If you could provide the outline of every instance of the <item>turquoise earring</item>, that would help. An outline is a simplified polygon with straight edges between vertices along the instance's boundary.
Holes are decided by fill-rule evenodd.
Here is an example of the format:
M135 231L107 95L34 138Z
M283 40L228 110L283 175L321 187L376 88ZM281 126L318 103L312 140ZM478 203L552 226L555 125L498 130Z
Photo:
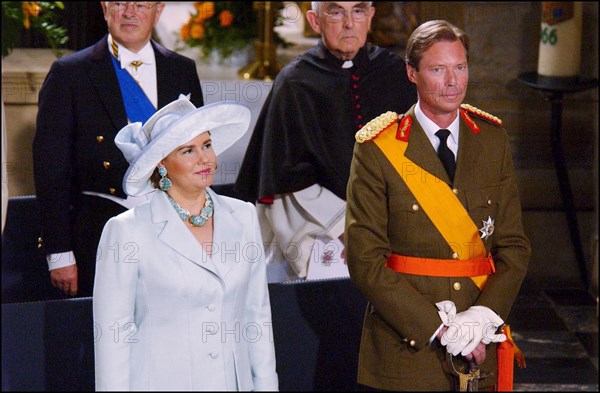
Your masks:
M171 180L167 177L167 169L163 166L159 166L158 169L158 174L162 177L159 181L159 185L160 189L166 192L167 191L171 188L172 184Z

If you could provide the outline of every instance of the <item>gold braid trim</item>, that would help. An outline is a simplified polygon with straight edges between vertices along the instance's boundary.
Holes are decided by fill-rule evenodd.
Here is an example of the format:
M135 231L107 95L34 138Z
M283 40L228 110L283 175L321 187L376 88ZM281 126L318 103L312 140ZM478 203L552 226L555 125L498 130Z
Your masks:
M389 111L371 120L356 133L355 138L358 143L362 143L372 139L378 135L382 131L399 118L398 114L392 111Z
M502 120L495 116L489 113L475 107L469 104L463 104L462 103L461 108L471 113L472 113L481 118L495 124L499 126L502 126Z

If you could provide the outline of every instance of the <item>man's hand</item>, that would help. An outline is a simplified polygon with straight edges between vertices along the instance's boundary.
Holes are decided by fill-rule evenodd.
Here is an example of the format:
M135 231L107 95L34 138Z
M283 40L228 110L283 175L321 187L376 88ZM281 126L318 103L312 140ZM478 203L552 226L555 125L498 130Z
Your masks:
M477 365L480 365L485 361L486 357L486 345L482 342L480 342L471 353L464 355L464 356L467 361L472 361L470 360L474 359Z
M453 321L452 320L440 341L442 345L446 346L446 350L456 357L459 353L464 356L472 353L478 345L482 343L486 345L492 342L501 342L506 340L506 336L502 334L494 334L498 327L503 324L503 320L494 312L488 308L483 306L471 306L469 309L457 314Z
M76 296L78 289L78 277L77 264L72 265L68 266L51 270L50 275L51 281L53 286L63 291L66 295L71 296Z

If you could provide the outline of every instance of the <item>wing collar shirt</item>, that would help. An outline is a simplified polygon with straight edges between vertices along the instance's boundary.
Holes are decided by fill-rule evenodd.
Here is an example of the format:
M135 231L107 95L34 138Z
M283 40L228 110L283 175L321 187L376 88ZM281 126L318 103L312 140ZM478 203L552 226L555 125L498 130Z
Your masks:
M145 93L152 103L155 108L157 108L157 80L156 63L153 48L150 41L138 52L133 52L115 41L118 48L119 61L122 69L126 69L135 79L139 80L141 86ZM137 60L142 61L142 65L136 70L130 63ZM108 39L109 51L110 49L110 42L112 38Z

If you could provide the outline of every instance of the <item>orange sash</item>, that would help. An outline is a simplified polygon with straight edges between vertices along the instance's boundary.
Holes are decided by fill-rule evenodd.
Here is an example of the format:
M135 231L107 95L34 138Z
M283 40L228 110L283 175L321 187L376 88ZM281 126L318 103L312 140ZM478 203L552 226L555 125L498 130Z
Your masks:
M491 274L496 270L491 255L490 257L467 260L438 259L406 256L395 254L388 256L386 266L398 272L409 274L442 277L472 277Z
M479 231L466 210L447 184L404 156L408 143L396 138L395 127L389 127L377 136L373 141L377 145L405 182L428 216L461 261L483 258L487 258L485 247L479 235ZM484 286L488 275L470 277L480 289ZM406 117L402 120L410 121L410 117Z

